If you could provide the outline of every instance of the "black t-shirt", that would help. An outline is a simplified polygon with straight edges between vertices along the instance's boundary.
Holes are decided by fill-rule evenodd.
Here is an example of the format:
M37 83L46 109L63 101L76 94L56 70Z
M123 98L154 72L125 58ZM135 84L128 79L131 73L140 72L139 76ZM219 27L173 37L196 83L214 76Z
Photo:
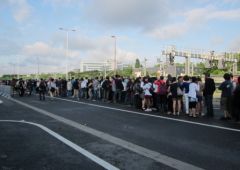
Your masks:
M177 97L178 96L177 93L178 83L172 83L174 84L170 84L170 91L172 95L172 97Z

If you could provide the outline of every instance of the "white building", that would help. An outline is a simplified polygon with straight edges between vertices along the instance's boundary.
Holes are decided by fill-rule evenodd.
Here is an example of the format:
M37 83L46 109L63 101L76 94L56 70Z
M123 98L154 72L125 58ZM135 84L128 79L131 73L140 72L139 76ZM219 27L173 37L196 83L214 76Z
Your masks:
M106 71L104 70L108 71L113 70L113 63L111 62L103 62L105 61L101 62L100 60L100 62L84 61L80 63L80 72L91 71Z

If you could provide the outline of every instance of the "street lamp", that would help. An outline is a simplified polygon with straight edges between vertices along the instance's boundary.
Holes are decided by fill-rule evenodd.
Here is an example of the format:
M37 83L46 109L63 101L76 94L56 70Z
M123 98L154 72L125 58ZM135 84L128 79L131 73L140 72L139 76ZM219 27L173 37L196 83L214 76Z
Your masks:
M66 33L66 80L68 80L68 35L70 31L75 32L76 30L75 29L71 29L65 28L60 27L59 30L67 32Z
M116 75L117 68L117 64L116 51L116 41L117 37L113 35L114 36L110 36L114 39L114 74Z

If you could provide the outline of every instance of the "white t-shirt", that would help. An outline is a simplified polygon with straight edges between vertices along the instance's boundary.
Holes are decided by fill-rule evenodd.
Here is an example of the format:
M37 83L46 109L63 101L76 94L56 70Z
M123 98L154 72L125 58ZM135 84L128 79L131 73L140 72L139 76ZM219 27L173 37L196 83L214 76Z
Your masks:
M190 83L189 87L189 91L188 96L192 98L196 98L195 99L197 98L197 93L199 90L199 85L195 83Z
M81 83L81 88L86 88L87 86L88 80L84 79Z
M67 90L70 90L68 91L72 90L72 85L71 81L68 81L67 84Z

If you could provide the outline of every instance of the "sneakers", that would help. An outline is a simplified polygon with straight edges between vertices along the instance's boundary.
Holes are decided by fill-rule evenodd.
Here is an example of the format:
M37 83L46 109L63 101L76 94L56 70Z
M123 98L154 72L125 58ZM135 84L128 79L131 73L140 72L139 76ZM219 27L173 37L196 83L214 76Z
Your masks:
M147 112L151 112L153 110L149 108L148 107L145 111Z

